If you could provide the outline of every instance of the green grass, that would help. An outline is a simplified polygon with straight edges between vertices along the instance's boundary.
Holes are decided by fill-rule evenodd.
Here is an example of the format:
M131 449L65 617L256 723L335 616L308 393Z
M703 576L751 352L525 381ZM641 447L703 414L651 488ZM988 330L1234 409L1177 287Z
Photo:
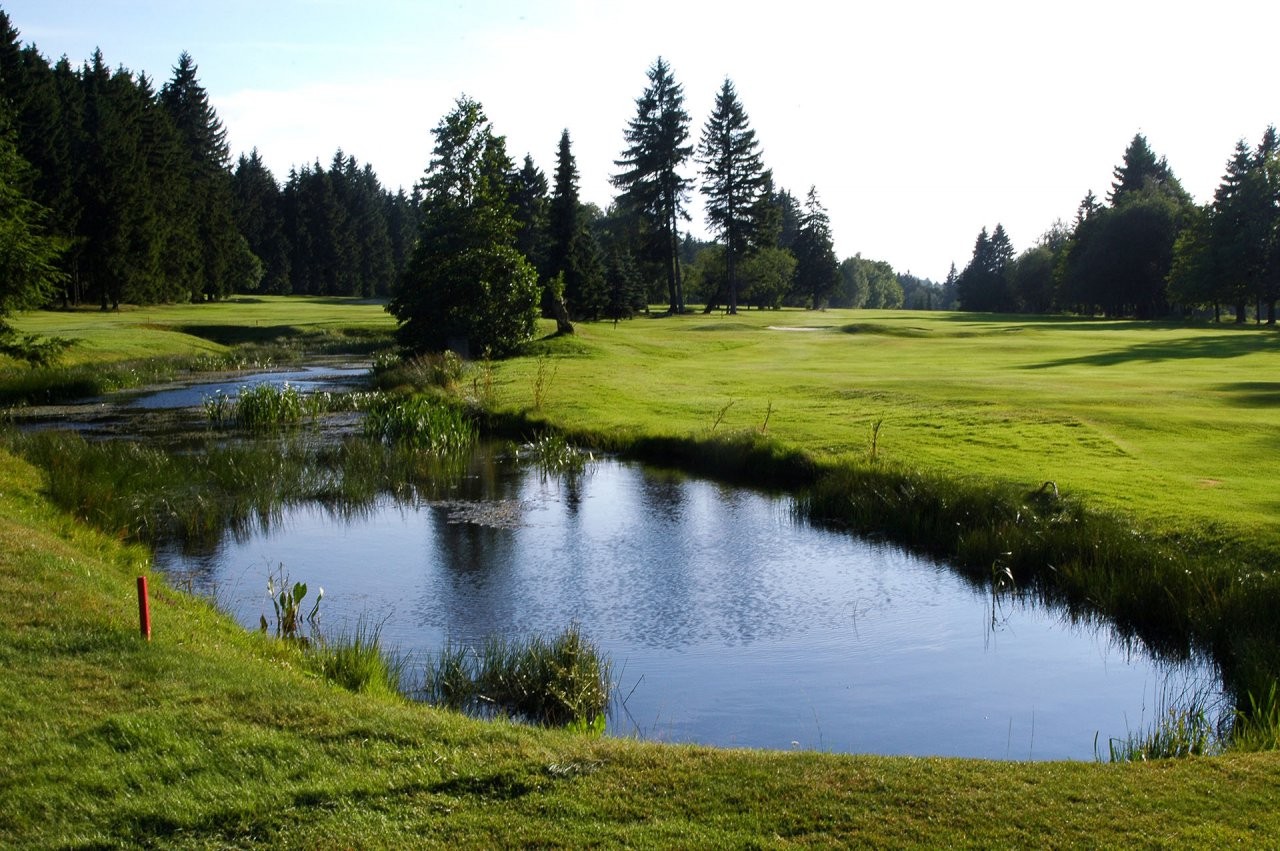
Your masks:
M543 341L532 357L496 364L494 383L496 402L510 410L532 410L543 356L556 357L554 384L541 390L540 418L565 429L617 442L630 436L675 436L759 430L766 419L768 435L820 459L865 458L877 421L879 458L950 477L1013 482L1030 489L1052 479L1063 492L1137 518L1150 530L1211 537L1280 552L1280 534L1270 458L1280 420L1280 333L1264 328L882 311L780 311L717 317L697 315L582 326L575 338Z
M153 642L138 640L132 577L146 570L146 553L86 529L46 504L39 473L0 451L0 737L0 846L318 847L671 845L712 847L856 844L887 846L1266 845L1280 830L1274 799L1280 764L1275 751L1112 765L883 758L663 746L477 721L383 694L354 694L324 680L289 643L246 633L214 609L153 579ZM576 338L541 341L526 358L476 368L459 382L467 394L497 405L500 420L724 471L749 462L753 477L791 486L830 468L906 470L983 496L995 490L1021 500L1051 479L1072 509L1110 518L1148 542L1221 550L1237 581L1271 583L1280 542L1268 460L1279 420L1275 333L1268 330L909 313L782 311L729 318L694 316L581 326ZM187 350L210 344L183 332L193 310L212 325L239 326L238 310L257 311L257 321L287 325L290 311L341 314L342 305L262 302L147 310L148 320L118 337L87 327L101 359L130 356L127 347ZM54 319L88 320L89 313L21 316L20 331L76 336ZM346 308L353 322L391 325L375 305ZM1254 716L1273 719L1275 700L1261 690ZM831 330L782 332L767 326L820 326ZM1201 595L1216 594L1224 572L1202 586ZM866 458L876 421L878 462ZM1258 738L1264 748L1276 727L1268 721Z
M0 845L8 847L337 847L683 846L718 847L856 844L892 846L1266 845L1280 828L1273 792L1280 781L1280 754L1265 753L1123 765L998 763L949 759L904 759L710 749L597 738L468 718L387 695L350 693L312 672L297 646L242 630L206 603L174 591L152 575L153 641L138 638L133 576L147 572L145 552L81 528L47 506L39 495L41 477L32 467L0 453L0 663L4 681L0 699Z

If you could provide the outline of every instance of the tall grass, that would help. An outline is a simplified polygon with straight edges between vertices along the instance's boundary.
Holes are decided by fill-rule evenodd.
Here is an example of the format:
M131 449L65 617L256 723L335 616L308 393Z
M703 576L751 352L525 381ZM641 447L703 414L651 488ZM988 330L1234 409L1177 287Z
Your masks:
M307 665L326 679L352 692L381 695L395 695L400 693L405 666L403 658L385 649L381 642L381 624L374 624L362 616L351 631L331 636L323 636L312 644L307 653Z
M1131 732L1126 737L1109 741L1110 762L1136 762L1213 755L1223 751L1229 742L1221 734L1204 696L1200 694L1190 694L1178 699L1161 698L1156 710L1156 717L1147 729Z
M408 389L416 391L441 390L452 390L459 384L465 371L465 364L457 354L451 351L432 353L406 358L392 354L384 353L375 357L372 367L373 385L381 390Z
M585 729L600 729L609 706L611 691L611 664L594 643L583 636L576 622L551 640L539 635L521 642L492 636L478 650L448 644L427 663L423 693L430 703L484 717L504 715L550 726L578 726Z
M422 396L404 399L386 397L371 405L364 419L364 435L390 445L400 445L437 454L457 453L471 448L479 435L474 423L459 409Z

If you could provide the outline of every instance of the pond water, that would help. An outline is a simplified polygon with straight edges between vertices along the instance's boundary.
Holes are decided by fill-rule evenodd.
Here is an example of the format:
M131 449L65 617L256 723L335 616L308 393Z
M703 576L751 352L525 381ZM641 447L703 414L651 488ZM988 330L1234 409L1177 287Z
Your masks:
M1167 665L1118 639L1104 626L1071 623L1061 612L1011 594L975 587L941 564L797 520L790 500L603 458L580 474L551 475L486 450L475 455L467 473L444 500L406 503L386 498L352 518L312 505L289 509L266 530L225 537L203 553L164 543L156 551L158 567L216 599L250 629L272 615L266 579L282 565L291 580L325 588L321 625L331 631L350 630L361 616L381 624L383 641L409 659L408 681L421 681L422 661L447 641L479 643L488 635L556 634L574 620L613 659L617 701L608 729L615 735L726 746L1014 759L1107 758L1107 740L1147 727L1169 694L1219 692L1210 664Z

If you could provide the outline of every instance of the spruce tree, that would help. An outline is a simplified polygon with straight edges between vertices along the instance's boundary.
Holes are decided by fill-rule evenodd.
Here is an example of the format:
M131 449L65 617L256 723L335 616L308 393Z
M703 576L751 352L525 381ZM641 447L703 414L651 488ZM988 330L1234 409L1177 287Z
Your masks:
M612 178L613 184L622 191L621 204L646 218L651 254L665 270L671 313L681 313L685 309L680 263L680 220L688 217L684 207L690 182L678 172L692 153L694 147L688 143L690 119L683 106L683 88L675 81L668 64L660 56L648 71L649 84L636 102L636 115L629 123L624 135L627 146L621 158L614 163L622 170Z
M160 91L160 102L169 115L183 142L187 157L184 170L189 182L185 200L197 234L199 255L194 271L191 294L194 300L221 298L229 292L229 270L239 248L232 206L229 166L230 155L223 126L198 79L196 63L184 50L173 70L173 75Z
M816 187L811 186L807 194L804 209L793 250L797 263L795 275L795 292L812 309L821 309L839 283L840 276L838 262L835 254L828 215L819 199Z
M562 276L564 288L563 297L572 316L589 319L598 319L606 307L605 275L598 245L588 226L578 194L578 172L572 152L568 129L562 131L558 148L556 173L548 213L548 272L551 277Z
M738 263L751 246L764 211L760 198L767 197L769 178L763 166L755 135L731 81L727 77L716 99L715 107L703 130L698 155L703 167L702 193L707 197L706 214L708 223L724 242L729 314L736 314L739 294Z

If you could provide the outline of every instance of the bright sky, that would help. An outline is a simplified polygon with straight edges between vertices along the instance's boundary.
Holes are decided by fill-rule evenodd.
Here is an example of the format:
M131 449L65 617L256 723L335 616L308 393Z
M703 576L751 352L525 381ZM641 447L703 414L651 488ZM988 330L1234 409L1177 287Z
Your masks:
M584 199L606 207L615 193L608 182L651 63L661 54L683 87L696 139L725 77L732 78L778 184L801 198L813 183L830 214L838 255L887 260L898 270L941 281L952 261L963 268L979 230L1002 222L1019 252L1028 247L1057 219L1070 220L1087 189L1105 197L1113 169L1135 132L1143 132L1199 202L1210 200L1238 138L1256 143L1269 123L1280 123L1275 62L1280 3L1249 0L1227 4L1189 2L857 2L794 0L780 3L649 0L645 2L346 0L0 0L26 44L33 41L51 62L64 54L78 65L100 46L109 65L147 72L158 86L168 78L181 50L191 53L236 154L256 147L281 182L293 165L330 160L337 147L373 167L386 186L411 188L429 163L433 128L462 92L480 101L517 164L527 151L550 176L561 128L570 130ZM698 193L694 193L692 228L705 235Z

